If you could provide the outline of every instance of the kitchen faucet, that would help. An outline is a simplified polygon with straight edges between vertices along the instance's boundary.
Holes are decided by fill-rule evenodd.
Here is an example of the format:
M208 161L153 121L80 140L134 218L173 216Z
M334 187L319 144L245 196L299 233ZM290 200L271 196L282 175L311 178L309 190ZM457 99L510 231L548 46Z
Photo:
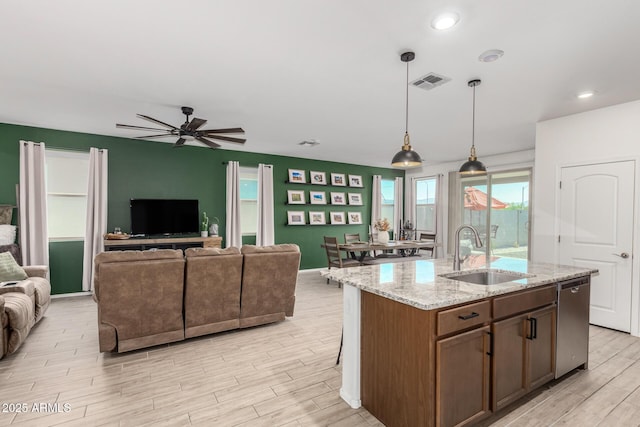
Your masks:
M475 239L475 247L480 249L483 245L479 235L476 229L470 225L462 225L455 231L455 243L454 260L453 271L460 271L460 265L461 261L460 256L460 234L462 230L466 228L472 231L474 235Z

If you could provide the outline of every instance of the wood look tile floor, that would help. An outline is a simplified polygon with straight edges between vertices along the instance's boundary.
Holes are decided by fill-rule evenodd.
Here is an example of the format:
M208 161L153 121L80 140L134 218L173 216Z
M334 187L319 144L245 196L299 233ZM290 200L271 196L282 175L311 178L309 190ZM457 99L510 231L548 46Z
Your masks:
M363 408L354 410L340 399L341 369L335 363L341 332L342 291L333 283L328 286L318 272L302 272L298 283L295 316L280 323L193 339L123 354L103 354L98 351L96 306L90 297L54 299L45 317L34 329L17 353L0 360L0 405L0 426L190 426L378 426L383 425ZM590 370L574 372L567 378L544 387L533 395L482 424L499 426L540 426L559 425L582 426L640 426L640 339L615 331L591 327Z

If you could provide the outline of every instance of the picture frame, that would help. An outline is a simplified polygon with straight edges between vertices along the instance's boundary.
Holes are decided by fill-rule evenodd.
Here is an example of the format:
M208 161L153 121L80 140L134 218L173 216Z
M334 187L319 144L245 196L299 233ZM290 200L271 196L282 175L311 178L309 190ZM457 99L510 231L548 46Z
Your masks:
M331 204L334 205L346 205L346 200L345 193L343 192L332 192L330 193L331 199Z
M321 211L309 211L309 224L312 225L325 225L326 223L325 212Z
M289 211L287 212L288 218L288 225L304 225L306 224L305 215L304 211Z
M362 197L361 193L348 193L348 204L350 205L359 206L363 205Z
M309 194L310 204L315 205L323 205L327 204L326 199L326 195L325 191L309 191Z
M345 213L343 212L330 212L330 223L333 225L341 225L346 224L345 219Z
M347 215L349 224L362 224L362 214L359 212L348 212Z
M306 201L305 194L304 190L287 190L287 198L288 204L306 204Z
M361 188L363 187L363 183L362 176L358 175L351 175L350 173L349 178L349 186L352 187L357 187Z
M331 185L336 186L345 186L347 185L346 181L346 177L345 174L339 173L331 173Z
M310 171L310 182L311 184L320 185L327 185L326 174L325 172L317 171Z
M305 170L292 169L288 169L289 183L306 183L306 174Z

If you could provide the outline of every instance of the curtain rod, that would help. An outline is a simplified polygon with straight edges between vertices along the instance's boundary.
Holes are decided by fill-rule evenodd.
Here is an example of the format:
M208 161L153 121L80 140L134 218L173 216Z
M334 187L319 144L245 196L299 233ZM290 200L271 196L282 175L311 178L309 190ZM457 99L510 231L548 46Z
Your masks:
M64 147L50 146L46 146L46 149L61 151L78 152L85 152L89 153L90 149L82 148L72 148ZM21 140L20 142L24 145L29 144L27 143L31 142L35 145L39 146L43 144L42 142L37 142L27 141ZM97 148L99 152L103 152L104 151L108 149L104 149L95 147L89 147L92 148Z

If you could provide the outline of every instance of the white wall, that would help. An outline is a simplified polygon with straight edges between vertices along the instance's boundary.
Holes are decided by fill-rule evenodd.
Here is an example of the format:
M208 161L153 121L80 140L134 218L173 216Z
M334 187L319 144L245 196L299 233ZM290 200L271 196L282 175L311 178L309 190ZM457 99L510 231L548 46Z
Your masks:
M637 158L640 154L640 101L632 102L538 123L536 133L533 203L533 247L532 260L540 262L556 262L556 253L557 225L556 221L557 211L556 201L557 197L560 168L564 166L603 161Z
M421 167L407 170L405 178L405 193L407 196L405 199L405 217L407 217L410 209L410 202L413 192L411 179L441 175L441 199L443 209L439 211L443 213L439 219L442 225L438 232L438 239L442 244L442 250L438 251L439 257L448 252L448 199L449 189L448 174L452 171L457 171L468 158L464 158L457 161L430 165L427 159L427 164ZM519 168L532 167L534 162L534 150L527 150L523 151L513 152L490 156L480 156L479 160L483 162L491 172L496 171Z
M640 101L632 102L538 123L536 134L533 201L532 260L539 262L557 262L558 207L558 181L561 167L580 164L597 163L622 159L636 160L637 165L640 158ZM635 256L633 261L631 334L640 336L640 283L639 276L640 256ZM636 226L629 232L634 234L634 242L638 242L640 219L638 204L640 193L639 177L636 175L636 204L634 220ZM634 243L635 248L639 243Z

